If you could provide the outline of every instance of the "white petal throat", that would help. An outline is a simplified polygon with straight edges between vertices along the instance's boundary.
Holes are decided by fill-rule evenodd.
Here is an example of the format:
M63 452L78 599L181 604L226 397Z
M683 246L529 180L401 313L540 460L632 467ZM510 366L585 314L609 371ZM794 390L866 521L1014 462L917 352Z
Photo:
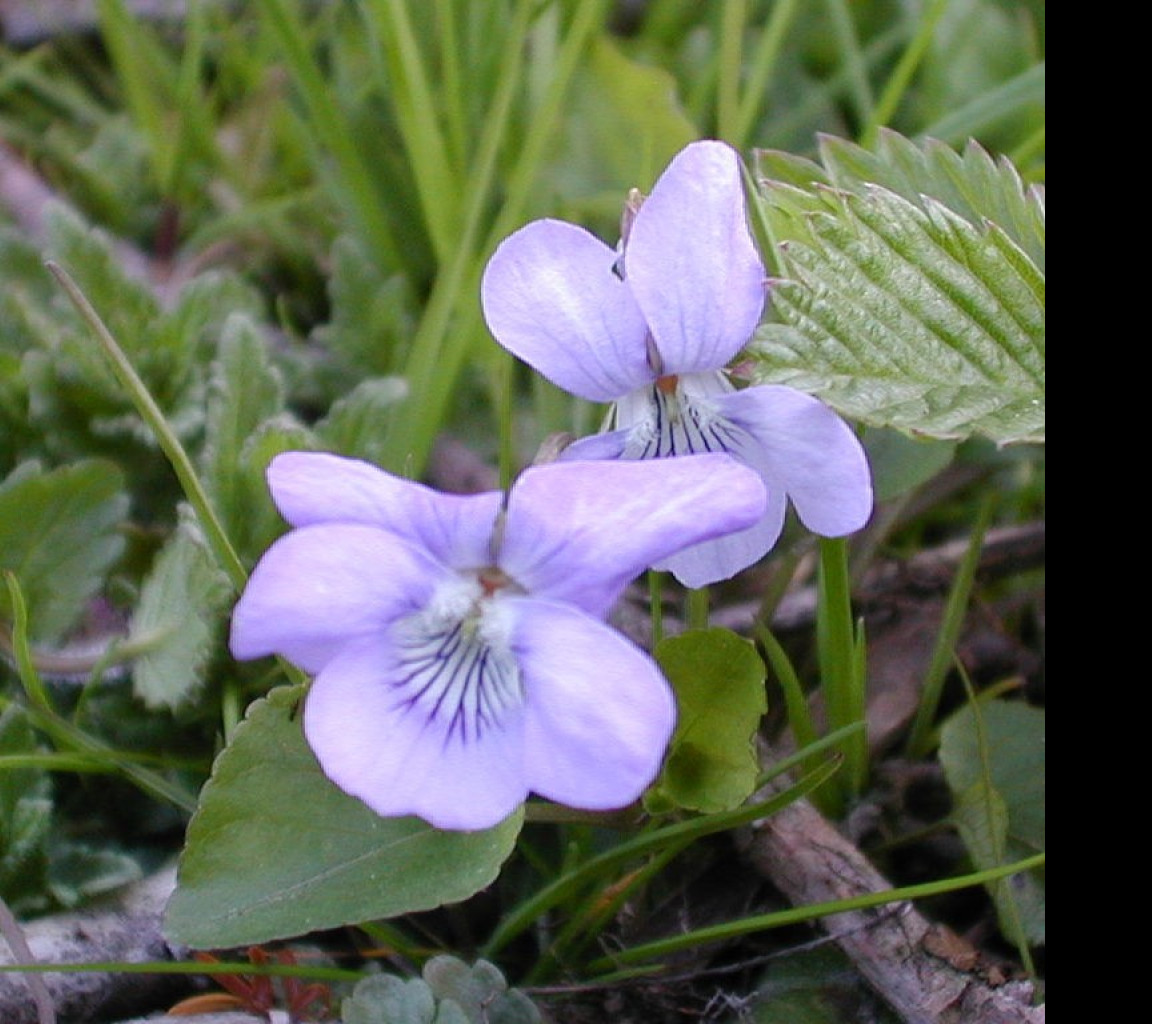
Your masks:
M417 614L399 622L394 630L398 672L388 680L394 696L394 708L424 717L428 727L442 734L444 745L455 742L466 745L481 741L488 732L499 729L509 715L524 703L519 668L510 650L483 625L488 602L481 601L470 615L445 622L443 615Z

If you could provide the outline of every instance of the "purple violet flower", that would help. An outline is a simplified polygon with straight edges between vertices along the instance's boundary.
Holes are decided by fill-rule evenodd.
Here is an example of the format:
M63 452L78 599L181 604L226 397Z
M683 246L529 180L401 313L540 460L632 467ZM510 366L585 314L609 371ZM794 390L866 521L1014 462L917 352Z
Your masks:
M292 529L273 543L256 566L232 616L231 649L238 659L280 654L315 676L302 712L305 735L324 772L334 783L384 816L418 815L439 828L473 830L497 825L531 792L568 806L599 811L624 806L638 797L657 774L675 723L671 689L650 657L603 621L629 581L678 548L747 526L762 516L766 497L758 475L721 453L667 463L552 463L525 469L507 493L443 494L365 463L324 453L288 452L273 459L267 474L274 501Z
M653 567L671 571L685 586L698 587L730 577L768 553L781 534L788 497L805 526L824 536L841 536L863 527L873 506L869 466L862 448L850 427L818 399L784 386L764 385L736 391L722 370L749 340L762 314L767 278L747 226L739 160L731 146L712 140L687 145L673 160L644 200L634 192L626 208L620 246L616 251L577 225L549 219L532 222L504 240L489 261L482 282L482 303L488 326L500 344L561 388L593 402L612 403L611 431L577 441L564 452L562 459L650 459L704 452L726 451L759 472L768 489L765 514L750 528L683 550Z

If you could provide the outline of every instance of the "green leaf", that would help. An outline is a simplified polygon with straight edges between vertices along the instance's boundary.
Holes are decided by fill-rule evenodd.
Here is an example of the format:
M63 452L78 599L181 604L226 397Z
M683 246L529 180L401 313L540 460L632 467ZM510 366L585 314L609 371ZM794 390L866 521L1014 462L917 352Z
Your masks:
M385 275L360 241L348 234L337 238L332 247L329 292L332 309L330 321L314 331L314 338L317 343L336 356L344 372L351 371L360 376L378 376L392 373L400 363L405 344L415 330L410 287L402 274Z
M167 908L165 930L173 940L199 949L248 945L428 909L465 899L490 883L511 851L523 821L521 810L493 829L471 833L438 831L416 817L383 818L337 788L322 773L303 737L297 710L304 688L282 686L254 703L217 760L189 828L175 892Z
M252 435L267 421L284 413L284 388L279 372L271 365L266 343L256 323L245 314L234 314L225 322L217 356L212 365L207 406L207 431L200 461L203 484L235 548L245 554L256 555L270 539L265 524L276 517L262 477L262 467L251 467L245 457L245 447Z
M145 582L129 628L129 644L144 647L144 652L135 659L133 669L133 691L149 708L175 709L192 698L203 683L205 665L216 647L223 609L233 592L231 584L207 548L195 525L187 517L165 544Z
M577 73L571 112L565 123L569 138L545 179L563 195L586 204L591 196L615 229L628 187L649 188L673 156L699 134L677 99L676 81L666 70L631 59L606 35L594 40L586 61Z
M403 980L393 975L373 975L358 981L351 995L341 1001L341 1019L344 1024L435 1024L437 1017L435 1000L426 982L418 978Z
M750 642L725 629L709 628L667 638L656 647L654 655L675 690L678 707L678 721L662 774L651 796L685 808L709 813L732 809L752 793L760 769L753 740L761 718L767 710L763 664Z
M1037 193L1024 191L1017 175L975 152L949 160L938 146L922 152L890 133L877 156L845 143L824 142L825 170L793 160L761 160L786 175L780 182L762 180L758 213L768 235L777 243L782 279L773 286L771 308L776 320L759 328L752 346L754 381L792 386L819 396L839 412L871 425L892 427L916 435L955 440L981 434L1001 444L1045 439L1044 276L1034 256L1043 252L1043 207ZM814 184L798 185L806 172L820 175Z
M995 867L1043 851L1045 843L1045 720L1044 711L1015 701L990 701L976 709L964 707L945 722L941 735L940 760L954 800L953 819L975 865L981 869ZM1044 942L1044 872L1038 871L997 882L989 888L997 907L1002 930L1012 941Z
M37 767L0 767L0 895L17 911L43 910L47 871L47 846L51 831L52 813L51 784L47 771ZM23 710L15 705L8 705L0 715L0 756L30 754L40 750L34 733Z
M130 856L114 850L97 849L84 844L63 842L51 850L49 888L53 898L60 907L74 907L93 897L106 893L138 880L143 876L140 864Z
M334 451L380 464L387 460L387 448L383 440L395 405L408 395L407 383L400 377L368 378L361 382L347 395L334 402L327 416L315 426L315 430L320 440Z
M527 996L516 989L509 989L502 973L494 964L482 959L470 967L458 958L448 955L432 957L425 965L422 974L433 994L445 1004L450 1001L461 1009L469 1024L537 1024L542 1019L538 1010Z
M123 475L115 464L101 460L85 460L44 473L33 463L24 463L0 484L0 571L11 570L18 580L28 606L30 632L35 640L56 641L74 622L90 598L101 589L106 573L124 550L124 540L116 531L128 514L129 499L123 492ZM0 588L0 619L12 615L7 592Z
M884 428L875 428L867 431L864 440L872 475L876 502L883 502L903 495L929 480L951 463L956 449L956 443L911 437L898 431Z

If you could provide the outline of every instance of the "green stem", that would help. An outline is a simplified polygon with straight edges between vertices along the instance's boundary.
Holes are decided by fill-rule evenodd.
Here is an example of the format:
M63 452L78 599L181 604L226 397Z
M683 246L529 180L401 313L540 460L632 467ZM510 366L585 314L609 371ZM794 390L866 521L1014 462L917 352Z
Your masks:
M819 542L820 568L818 579L817 642L821 686L824 696L829 727L838 728L864 719L864 680L859 675L859 657L852 613L846 539L821 537ZM844 781L845 796L854 797L863 789L867 775L867 738L863 731L846 750L847 769Z
M50 259L45 265L61 285L109 359L115 374L139 413L152 432L171 465L205 533L206 539L218 562L237 591L242 590L247 578L247 573L212 506L187 453L165 419L164 415L117 342L70 274Z
M689 589L686 594L686 624L689 629L701 630L708 628L710 594L706 587Z

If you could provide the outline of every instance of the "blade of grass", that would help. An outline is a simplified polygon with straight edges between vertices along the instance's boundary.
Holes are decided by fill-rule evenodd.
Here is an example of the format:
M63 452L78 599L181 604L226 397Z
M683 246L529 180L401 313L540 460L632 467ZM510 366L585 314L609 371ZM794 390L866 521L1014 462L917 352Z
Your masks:
M294 7L282 0L258 0L258 5L268 19L282 46L298 91L308 111L308 125L316 139L318 168L325 163L319 154L326 151L334 162L341 187L337 196L375 255L380 268L387 271L402 270L405 264L395 240L378 185L355 140L349 119L339 107L310 49L306 31Z
M741 148L746 145L757 115L761 109L785 39L800 8L799 0L778 0L772 6L768 16L768 23L760 32L759 43L752 54L745 87L728 139L734 146Z
M541 889L510 912L497 927L488 941L482 955L491 957L552 907L569 899L591 881L623 863L649 853L656 853L670 845L731 829L771 814L826 782L839 769L839 758L830 760L804 776L797 782L769 799L726 812L698 817L654 829L624 842L580 864Z
M875 143L879 130L889 122L903 98L915 72L930 48L937 24L947 8L949 0L932 0L923 7L917 30L888 79L871 113L871 117L860 135L860 145L870 149Z
M520 81L523 62L523 35L537 5L519 0L501 63L501 74L488 113L475 160L468 174L469 186L463 233L451 260L438 276L404 371L414 395L421 399L399 406L386 439L390 455L388 467L396 472L405 467L417 475L422 471L469 348L482 332L482 321L476 296L485 257L522 217L578 63L594 30L602 23L607 0L579 0L555 62L543 101L534 116L506 183L503 204L483 244L477 245L495 186L499 152L508 129L516 85Z
M371 49L383 93L395 109L428 232L438 263L445 264L459 236L459 200L465 194L467 185L450 161L427 71L428 59L422 54L408 14L407 0L361 0L359 7L365 24L375 44Z
M847 0L826 0L826 6L832 24L833 34L847 78L848 101L853 110L861 127L870 123L874 106L874 97L868 75L868 65L860 45L851 8Z
M990 523L995 507L995 495L989 495L983 501L978 510L968 548L959 566L946 603L941 626L923 682L921 696L905 746L907 757L915 759L924 757L932 747L932 730L947 673L953 662L955 646L962 628L977 569L984 536Z
M1041 853L1004 866L943 880L880 891L846 899L811 905L747 918L700 929L626 949L590 962L586 968L591 971L607 970L617 966L660 957L705 944L813 920L849 911L926 898L985 884L1042 866L1046 855Z
M829 727L838 728L865 720L865 680L859 675L860 661L852 613L846 539L842 538L820 538L819 543L820 557L818 579L817 628L817 649L821 684ZM849 745L846 751L847 764L841 795L844 800L856 797L865 785L868 772L866 735L862 731Z

